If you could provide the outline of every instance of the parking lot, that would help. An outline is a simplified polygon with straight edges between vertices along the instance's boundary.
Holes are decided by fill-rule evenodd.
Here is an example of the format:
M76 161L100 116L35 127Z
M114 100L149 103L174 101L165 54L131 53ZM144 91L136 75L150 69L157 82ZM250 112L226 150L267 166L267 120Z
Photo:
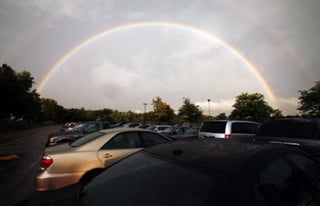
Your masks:
M60 125L55 126L47 126L16 132L11 132L0 135L0 179L1 183L0 188L0 204L9 206L14 205L64 205L59 200L63 199L65 205L70 205L67 195L69 196L73 194L77 191L77 184L59 191L49 192L34 192L34 178L38 171L39 163L43 153L47 139L49 133L60 129ZM64 198L60 197L64 196Z

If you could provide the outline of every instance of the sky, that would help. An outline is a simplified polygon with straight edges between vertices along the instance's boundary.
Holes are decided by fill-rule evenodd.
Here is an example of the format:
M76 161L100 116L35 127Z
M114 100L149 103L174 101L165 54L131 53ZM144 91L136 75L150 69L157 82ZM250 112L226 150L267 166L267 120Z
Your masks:
M0 64L7 64L17 71L29 71L34 78L34 87L42 98L54 99L65 108L101 109L106 108L122 111L144 112L144 102L148 111L152 110L152 99L159 97L176 111L183 105L184 98L189 98L191 102L200 107L204 114L217 115L221 113L231 114L237 96L243 93L258 93L263 94L267 103L274 109L279 109L286 115L297 115L299 91L310 89L320 78L320 42L318 38L320 31L320 0L270 0L266 1L248 0L204 0L75 0L0 0Z

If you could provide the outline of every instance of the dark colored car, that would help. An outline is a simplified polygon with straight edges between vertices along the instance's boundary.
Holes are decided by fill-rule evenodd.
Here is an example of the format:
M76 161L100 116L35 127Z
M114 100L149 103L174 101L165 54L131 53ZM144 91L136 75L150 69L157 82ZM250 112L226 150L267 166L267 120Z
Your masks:
M235 141L228 141L221 139L193 139L195 140L177 141L152 147L130 156L107 169L90 182L83 190L80 196L81 204L86 205L151 205L155 206L174 205L198 206L203 205L284 205L320 205L320 164L316 159L294 146L274 144L258 144Z
M61 132L70 131L74 129L74 128L80 124L81 123L73 122L66 122L62 127L60 130Z
M293 144L313 145L320 146L320 119L289 118L285 119L270 120L262 124L254 138L255 141L276 143Z
M49 134L48 141L46 146L51 146L72 141L81 137L89 133L95 132L104 129L108 129L110 128L110 124L109 122L101 121L94 121L90 122L85 122L80 124L76 127L70 131L58 132Z
M271 143L282 144L297 145L302 149L310 153L315 157L320 159L320 119L295 118L286 118L282 119L270 120L262 124L253 140L257 142L266 142Z

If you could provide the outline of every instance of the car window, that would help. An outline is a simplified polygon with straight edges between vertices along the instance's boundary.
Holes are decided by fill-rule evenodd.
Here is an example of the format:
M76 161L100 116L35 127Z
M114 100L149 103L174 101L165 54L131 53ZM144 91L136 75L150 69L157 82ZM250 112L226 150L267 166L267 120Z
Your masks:
M141 132L145 147L148 147L162 143L164 143L168 142L168 139L167 139L160 135L149 132Z
M232 125L232 133L240 133L255 134L256 132L258 127L257 124L249 123L242 123L234 122Z
M152 157L143 153L139 153L129 157L108 169L93 180L85 189L82 198L84 205L138 205L145 206L154 205L158 206L173 205L194 206L205 205L206 201L209 197L213 197L212 190L216 185L216 177L208 175L199 170L193 169L160 159Z
M257 182L255 186L255 198L256 204L260 206L271 205L299 205L306 202L312 202L312 197L308 194L312 194L308 190L304 176L302 171L297 168L290 166L286 160L282 159L278 159L269 165L268 165L260 175Z
M204 132L221 133L225 133L226 123L227 122L204 122L202 126L200 132Z
M164 132L168 132L169 133L175 128L167 127L169 128L166 128L162 131Z
M309 139L318 138L317 125L312 123L304 122L274 122L272 123L268 123L262 126L260 130L258 132L258 136L268 136L279 137L298 138L302 138Z
M139 135L137 132L124 132L126 133L121 133L117 135L114 137L103 146L102 149L118 149L135 148L140 148Z
M74 147L78 147L83 145L96 139L104 135L106 133L98 132L93 132L95 133L91 133L84 136L70 143L70 146Z
M86 128L85 131L85 132L89 133L90 132L94 132L99 130L99 126L98 123L89 123Z

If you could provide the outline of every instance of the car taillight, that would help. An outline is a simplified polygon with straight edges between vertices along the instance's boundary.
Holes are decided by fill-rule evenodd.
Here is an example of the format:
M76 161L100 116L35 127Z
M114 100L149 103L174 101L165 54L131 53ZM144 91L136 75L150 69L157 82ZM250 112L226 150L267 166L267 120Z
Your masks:
M45 155L42 157L41 164L41 169L43 169L43 170L48 168L53 162L53 159L49 156Z
M232 135L230 134L225 134L225 139L231 139L232 137Z

